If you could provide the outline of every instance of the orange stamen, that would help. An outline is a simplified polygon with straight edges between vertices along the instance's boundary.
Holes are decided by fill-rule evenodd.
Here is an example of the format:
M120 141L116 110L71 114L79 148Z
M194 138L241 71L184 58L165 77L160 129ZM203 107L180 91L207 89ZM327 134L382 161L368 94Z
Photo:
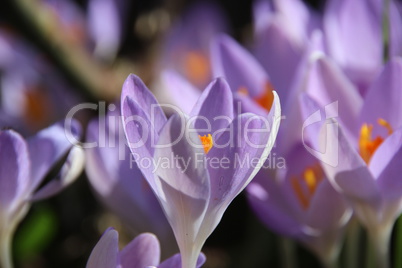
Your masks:
M383 137L379 136L373 139L372 136L373 125L363 124L360 131L359 144L359 151L361 156L366 163L370 163L369 162L372 156L377 149L382 143L385 139ZM390 135L394 132L390 124L385 120L381 118L376 122L381 126L384 127L388 131L388 135Z
M307 167L300 176L296 176L292 177L291 182L292 187L299 202L303 209L307 209L308 208L316 190L320 182L323 180L324 176L323 170L319 164L315 164L315 165Z
M207 135L202 136L200 134L199 137L204 148L205 155L206 154L207 154L213 146L213 140L211 134L209 134Z

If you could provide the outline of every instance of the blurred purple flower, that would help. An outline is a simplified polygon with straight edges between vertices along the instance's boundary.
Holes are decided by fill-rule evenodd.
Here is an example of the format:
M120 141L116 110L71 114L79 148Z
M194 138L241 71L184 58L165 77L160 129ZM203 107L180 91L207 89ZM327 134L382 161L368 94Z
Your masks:
M120 105L111 104L107 115L103 118L91 121L87 130L86 147L86 171L89 180L93 188L101 201L122 219L134 233L147 232L155 233L161 240L164 249L173 251L178 248L175 245L173 234L164 214L155 196L138 167L127 145L120 114Z
M82 148L76 145L80 130L77 124L74 120L70 130L64 129L61 122L46 128L27 140L23 139L20 135L12 130L4 130L0 132L0 221L0 260L3 268L8 268L12 267L10 247L13 234L18 224L28 212L31 202L43 199L56 194L76 179L83 169L84 163L84 154ZM56 178L48 182L43 186L39 188L45 177L54 166L65 157L67 157Z
M271 108L274 98L273 89L268 75L264 69L250 53L233 39L226 35L219 35L215 37L211 46L211 62L213 73L215 77L224 77L228 82L232 91L237 104L241 104L241 108L246 112L251 112L262 115L267 114ZM234 108L239 109L239 107Z
M327 0L323 21L323 25L328 53L341 67L347 75L359 89L364 97L371 83L383 64L384 52L384 30L382 21L384 12L384 1L376 0L358 0L354 1L338 0ZM402 54L402 19L396 5L395 1L390 0L389 3L389 20L390 24L388 49L391 57Z
M227 23L224 12L211 3L200 3L193 6L183 14L185 15L176 21L167 35L162 57L161 68L164 70L173 70L177 72L197 88L201 90L205 88L212 78L210 66L210 61L209 48L212 37L218 33L227 31ZM166 82L162 82L165 86L169 88L169 94L176 89Z
M326 178L319 161L306 150L301 142L285 155L286 167L276 167L276 169L262 169L246 189L251 207L263 223L272 230L280 234L296 239L316 254L326 267L331 267L337 260L343 236L343 231L352 214L352 210L346 203L341 194L337 193Z
M158 198L175 234L181 252L183 267L192 268L196 266L197 258L205 241L218 224L224 212L233 199L239 194L255 175L268 155L273 145L280 122L280 106L278 97L275 92L272 109L266 118L249 113L234 115L232 93L227 83L222 79L216 79L204 91L189 116L176 114L167 120L156 100L138 77L130 75L123 86L122 99L122 111L126 136L133 154L152 160L150 168L138 165ZM225 158L226 168L219 168L219 162ZM243 126L248 126L252 131L247 132ZM216 167L211 161L219 161ZM255 165L250 165L249 161L254 161ZM245 163L245 167L237 161ZM142 136L147 133L146 139Z
M2 97L0 101L0 127L11 127L23 133L33 133L63 118L72 105L78 103L80 99L79 95L72 91L63 80L58 73L53 70L46 60L40 53L25 43L19 37L0 28L0 88Z
M275 0L273 1L257 1L254 5L254 27L255 43L253 51L256 57L261 63L271 78L273 86L281 97L285 100L285 96L289 91L298 66L306 49L306 45L311 37L313 31L321 28L321 20L320 16L307 7L301 0Z

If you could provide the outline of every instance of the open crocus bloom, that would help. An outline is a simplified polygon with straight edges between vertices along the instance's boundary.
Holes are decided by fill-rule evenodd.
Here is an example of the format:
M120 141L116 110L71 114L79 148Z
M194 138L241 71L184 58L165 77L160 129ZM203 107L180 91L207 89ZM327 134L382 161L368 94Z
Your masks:
M14 231L18 224L27 213L32 201L39 200L48 197L57 193L76 179L81 172L84 164L83 151L80 147L75 144L80 131L76 123L74 123L69 130L63 128L62 124L59 123L41 131L31 138L27 140L23 139L19 134L12 130L5 130L0 132L0 156L2 164L0 167L0 245L1 251L0 260L3 268L8 268L12 267L10 251L10 245ZM45 177L56 163L67 157L60 171L55 179L50 181L42 187L38 189Z
M160 262L160 247L159 242L156 236L150 233L144 233L139 235L120 251L118 245L118 232L112 228L108 228L105 232L93 250L87 262L87 268L142 268L147 267L170 268L174 268L181 267L180 254L177 254L173 256L161 263ZM202 266L205 261L205 256L201 253L197 261L197 268Z
M91 121L88 127L86 143L89 148L86 148L86 171L89 181L102 202L122 219L134 233L149 232L155 233L161 241L162 246L165 250L172 249L178 249L175 245L173 234L162 210L152 190L149 186L137 165L134 158L126 144L120 113L120 105L110 104L111 109L105 117Z
M275 92L273 104L269 114L264 117L249 113L234 115L232 93L224 79L216 79L205 89L190 115L176 114L167 120L156 100L138 77L130 75L123 86L122 99L122 109L125 131L132 153L142 159L150 159L151 166L138 165L158 198L174 232L181 254L183 268L194 268L199 254L206 239L217 226L227 207L252 179L261 167L273 146L279 126L280 116L280 107L279 100Z
M340 194L336 192L326 178L319 161L306 150L301 142L286 155L286 167L281 170L262 169L246 189L250 203L254 211L261 221L271 229L280 234L294 238L313 251L325 266L331 267L337 259L341 243L343 228L349 221L352 211Z
M324 147L336 154L337 162L333 163L331 154L322 154L323 167L328 177L335 189L344 195L353 207L358 218L368 231L375 243L379 257L379 261L387 259L387 251L390 233L396 219L402 211L402 191L398 169L402 160L402 120L400 104L402 100L401 88L402 60L394 59L385 66L382 72L375 80L368 92L362 108L360 117L356 124L361 126L360 132L356 133L357 139L351 139L346 135L342 124L337 124L333 122L324 125L320 134L317 128L320 124L314 124L310 126L316 130L309 132L316 136L315 150L320 151ZM307 95L303 97L304 107L310 115L320 110L319 105Z

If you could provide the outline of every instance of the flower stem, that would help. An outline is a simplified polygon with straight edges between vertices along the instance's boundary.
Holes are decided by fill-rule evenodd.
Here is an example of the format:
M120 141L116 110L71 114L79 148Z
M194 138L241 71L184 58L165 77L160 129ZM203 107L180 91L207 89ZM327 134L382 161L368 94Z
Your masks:
M371 228L368 230L368 234L370 238L373 250L374 250L375 262L375 267L378 268L389 268L389 249L390 237L392 229L392 225L387 225L387 226L380 228Z
M11 248L12 244L12 232L6 232L6 233L0 236L0 267L3 268L11 268L13 267L12 256Z
M400 217L397 222L397 231L396 244L394 254L394 267L397 268L402 267L402 254L400 254L402 251L402 217Z
M359 266L358 263L359 252L360 228L358 221L354 218L352 218L347 230L347 234L345 246L346 250L345 252L346 256L345 267L348 268L354 268Z
M281 259L282 267L285 268L297 268L296 262L295 261L296 257L295 250L295 245L294 241L291 240L286 238L280 238L280 245L282 249Z

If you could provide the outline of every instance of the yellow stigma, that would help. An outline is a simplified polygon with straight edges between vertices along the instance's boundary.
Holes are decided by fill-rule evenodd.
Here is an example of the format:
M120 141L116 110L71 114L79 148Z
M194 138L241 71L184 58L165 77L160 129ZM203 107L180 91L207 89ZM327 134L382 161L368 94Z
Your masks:
M360 131L359 144L359 151L361 156L366 163L370 163L369 162L372 156L377 149L382 143L385 139L383 137L379 136L373 139L372 136L373 125L363 124ZM392 134L393 130L390 124L385 120L381 118L377 121L378 124L386 129L388 133L388 136Z
M204 148L205 155L206 154L207 154L213 146L213 140L211 134L209 134L207 135L202 136L200 134L199 137Z
M319 184L324 178L324 174L320 165L318 163L314 165L307 167L303 172L302 176L295 176L291 178L291 184L297 198L303 209L307 209L309 206L312 198Z
M264 86L264 90L262 94L258 96L254 97L254 101L263 108L269 111L271 109L274 98L273 90L274 90L270 82L267 81ZM243 95L248 96L249 92L247 88L243 86L240 86L237 91L237 93Z
M196 51L189 51L185 56L183 64L184 71L190 81L199 86L206 82L208 80L210 71L210 64L208 59L202 52Z

